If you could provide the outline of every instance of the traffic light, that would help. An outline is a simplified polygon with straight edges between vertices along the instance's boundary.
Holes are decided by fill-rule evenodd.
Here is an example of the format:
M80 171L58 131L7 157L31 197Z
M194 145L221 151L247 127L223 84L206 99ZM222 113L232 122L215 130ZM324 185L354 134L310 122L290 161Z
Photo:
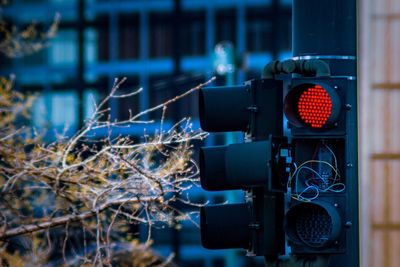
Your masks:
M211 132L241 131L245 133L246 139L244 143L201 148L200 155L200 172L201 186L206 190L212 191L235 190L241 189L246 191L246 203L217 205L209 205L201 208L200 216L201 238L203 246L210 249L237 248L242 248L254 255L277 255L284 246L284 236L282 222L284 213L282 193L284 189L284 184L280 183L276 177L281 174L283 152L287 147L286 139L282 137L283 127L283 99L282 82L274 79L250 80L241 86L225 87L211 87L201 89L199 96L200 122L202 129Z
M311 77L293 79L291 88L284 101L284 111L289 123L289 127L291 131L291 149L294 165L293 169L287 184L287 191L291 198L285 216L284 228L293 254L332 254L349 253L346 249L352 243L351 237L357 229L357 140L357 97L356 82L349 78L335 78L331 77L319 78Z
M357 98L356 81L350 77L330 77L329 72L321 77L308 77L313 68L307 68L303 77L292 78L288 93L283 100L282 82L271 78L246 82L243 86L203 88L200 93L200 122L202 129L210 132L241 131L246 133L246 143L201 148L200 154L200 176L202 188L211 191L234 190L246 190L246 203L206 206L201 208L201 236L203 246L210 249L235 248L247 249L249 255L264 255L268 262L273 262L291 255L306 257L312 255L328 257L336 263L342 262L350 257L352 249L358 247L358 185L357 162ZM284 62L280 66L295 66L291 71L301 74L296 65L308 66L302 63ZM283 113L287 119L289 131L283 132ZM266 72L267 76L275 71L272 67ZM313 61L313 65L318 67L319 62Z

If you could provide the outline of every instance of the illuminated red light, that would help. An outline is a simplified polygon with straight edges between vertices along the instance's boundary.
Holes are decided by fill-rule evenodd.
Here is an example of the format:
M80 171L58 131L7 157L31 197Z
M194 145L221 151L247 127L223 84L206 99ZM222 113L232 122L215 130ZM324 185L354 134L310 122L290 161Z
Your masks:
M322 128L326 123L330 117L332 113L332 100L327 91L319 85L315 85L314 87L310 87L303 91L299 98L298 105L298 113L300 117L303 122L309 125L313 128Z

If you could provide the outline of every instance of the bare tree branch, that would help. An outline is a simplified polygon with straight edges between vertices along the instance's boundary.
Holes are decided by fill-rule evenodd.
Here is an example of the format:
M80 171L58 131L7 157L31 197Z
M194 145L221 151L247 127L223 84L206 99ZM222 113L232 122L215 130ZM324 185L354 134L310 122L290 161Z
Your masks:
M152 202L159 201L160 198L155 197L153 198L141 198L140 200L136 199L121 199L117 201L113 202L106 203L95 209L78 214L70 214L63 216L57 217L46 221L40 222L33 224L22 225L17 227L0 232L0 240L8 239L13 237L47 229L52 228L70 223L84 220L94 216L98 213L102 212L110 207L114 205L118 205L128 203L133 203Z
M71 137L59 135L55 141L46 143L40 134L28 127L16 123L20 118L29 116L29 108L32 103L32 99L12 90L11 80L0 80L0 168L0 248L11 238L20 238L35 246L36 259L46 260L51 251L48 247L58 243L51 240L50 232L59 227L57 231L64 231L60 249L67 263L74 237L73 231L77 231L76 222L80 222L79 232L83 235L81 242L85 252L77 258L86 263L90 262L94 266L111 265L114 251L111 249L114 243L126 239L129 234L124 230L132 223L143 223L148 225L147 245L151 244L152 227L159 222L172 226L175 220L192 220L190 214L177 210L171 203L178 201L190 205L190 200L180 196L198 182L199 169L192 157L192 140L203 140L208 133L192 129L192 124L189 118L184 118L166 130L164 122L167 108L176 101L212 82L214 78L148 110L131 115L125 120L111 120L106 107L108 101L113 98L134 97L141 89L129 93L119 94L118 90L126 79L116 79L110 94L97 105L93 114L84 127ZM152 135L144 134L142 143L125 136L115 136L113 132L116 128L134 124L148 125L149 121L140 120L141 116L157 110L162 110L159 127ZM5 254L0 251L0 260L5 257L9 260L20 256ZM96 137L95 132L99 130L107 130L106 136ZM94 245L95 250L89 251L89 242ZM203 204L192 203L197 207Z

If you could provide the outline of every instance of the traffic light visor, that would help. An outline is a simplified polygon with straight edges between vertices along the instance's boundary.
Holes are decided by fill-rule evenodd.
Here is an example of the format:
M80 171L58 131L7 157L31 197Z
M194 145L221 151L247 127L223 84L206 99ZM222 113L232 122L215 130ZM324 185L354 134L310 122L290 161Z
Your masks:
M270 141L258 141L258 142L234 144L224 146L202 147L200 150L200 156L199 160L200 166L200 179L202 188L210 191L227 190L242 189L254 186L263 186L268 184L271 178L270 169L268 165L272 158L272 145Z
M291 89L285 99L284 107L285 115L291 123L298 127L306 127L316 129L326 128L333 124L337 121L340 111L341 104L340 99L336 91L327 84L321 84L307 83L305 84L301 84Z
M232 86L210 87L200 89L199 94L199 108L200 126L204 131L213 132L236 131L247 131L250 116L249 115L248 109L250 98L249 89L247 85L243 85L241 86Z

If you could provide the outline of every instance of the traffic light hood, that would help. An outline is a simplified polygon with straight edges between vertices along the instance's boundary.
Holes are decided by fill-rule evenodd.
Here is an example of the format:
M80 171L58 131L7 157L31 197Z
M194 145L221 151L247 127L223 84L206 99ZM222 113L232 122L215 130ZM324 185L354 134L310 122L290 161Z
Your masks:
M247 109L250 101L250 97L248 85L244 85L240 86L227 86L202 88L199 93L199 102L200 124L201 128L206 131L213 132L236 131L242 131L246 133L249 122L249 113Z
M272 156L272 149L270 141L259 141L259 142L235 144L225 146L203 147L200 151L200 174L201 186L205 189L211 191L239 189L248 188L254 186L267 186L271 177L271 172L270 163Z

